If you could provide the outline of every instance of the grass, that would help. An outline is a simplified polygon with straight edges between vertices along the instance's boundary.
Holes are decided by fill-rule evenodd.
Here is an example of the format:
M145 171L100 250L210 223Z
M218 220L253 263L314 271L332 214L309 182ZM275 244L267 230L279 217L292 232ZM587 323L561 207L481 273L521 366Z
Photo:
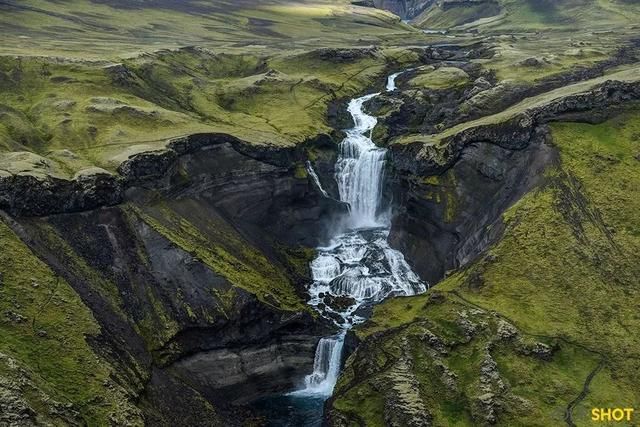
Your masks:
M616 0L496 0L474 5L461 5L445 7L435 3L412 21L421 28L463 30L476 28L486 32L514 32L518 33L540 31L569 31L588 28L592 31L605 30L609 31L634 25L640 8L636 2L628 2Z
M26 247L4 222L0 222L0 241L3 249L0 253L0 311L6 316L0 324L0 354L19 361L17 368L5 359L0 364L0 379L22 388L18 392L37 413L39 422L60 425L66 421L62 417L58 417L52 409L57 401L61 405L72 404L71 409L79 412L78 419L82 424L95 425L108 424L110 419L123 421L124 417L134 425L143 425L139 411L127 400L125 390L111 381L112 368L95 354L85 339L100 334L100 329L89 310L70 286L61 278L57 276ZM19 320L9 320L16 315Z
M99 59L120 57L163 48L174 48L191 45L227 50L241 47L256 53L263 51L265 47L290 49L295 46L317 46L320 39L323 45L352 43L359 38L364 44L401 36L413 30L394 16L381 10L350 6L348 1L277 1L266 4L255 1L219 1L208 4L191 0L173 4L166 2L160 5L117 1L99 3L86 0L74 0L62 3L48 0L30 0L3 7L0 21L7 30L2 37L3 51L12 54L56 55Z
M130 206L131 212L155 230L185 251L191 254L233 285L254 294L263 303L284 311L305 311L307 307L296 293L294 285L287 276L284 267L270 260L243 237L231 226L204 209L195 202L182 199L179 204L158 203L152 206ZM292 262L295 266L295 254L291 254Z
M436 69L428 68L422 70L408 82L411 86L419 88L442 89L450 88L466 84L469 80L468 74L460 68L444 66Z
M186 48L159 52L125 60L119 65L38 58L0 57L0 73L7 78L0 108L0 150L7 152L30 152L17 159L14 154L2 154L0 168L9 173L35 173L71 178L79 171L96 167L113 171L132 154L164 148L168 138L199 132L216 132L229 133L249 143L274 145L292 145L332 130L327 123L326 112L329 101L358 93L383 74L390 61L409 62L417 59L415 54L403 49L381 50L340 62L313 52L297 52L266 57L247 54L217 54L206 49Z
M390 300L375 308L373 318L357 330L375 358L379 349L398 346L400 342L430 331L451 349L449 354L436 357L423 338L416 343L414 371L424 391L421 396L430 404L437 421L442 424L469 425L474 423L453 416L461 413L444 407L440 374L434 368L434 358L438 359L457 375L457 390L446 400L461 401L460 410L475 420L473 399L479 395L480 369L471 361L489 347L501 378L508 384L507 391L494 393L501 405L498 425L557 425L563 423L567 405L579 396L590 373L595 373L586 396L573 410L573 421L580 426L589 422L591 407L637 407L640 402L637 386L640 342L632 331L640 327L636 306L640 303L639 270L636 255L640 249L639 215L640 163L636 158L639 152L640 121L637 109L632 109L600 125L573 123L552 123L553 141L560 154L561 164L547 171L547 185L528 194L504 214L506 229L503 239L492 247L487 255L467 268L452 275L423 296ZM383 390L367 391L373 378L390 374L384 369L376 368L364 377L349 371L362 363L357 354L348 363L347 374L339 383L335 408L348 408L353 397L378 399L385 396ZM520 331L521 341L487 347L496 338L500 321L508 321ZM549 362L522 353L522 347L538 341L558 347ZM458 318L461 311L475 313L469 318L483 330L467 342L461 338Z
M405 135L394 140L392 143L403 144L417 142L422 142L431 146L436 146L446 144L447 139L469 129L506 122L525 112L545 105L565 97L581 93L586 92L603 83L608 80L626 82L636 82L640 77L640 68L636 65L625 68L600 77L565 86L542 94L527 98L512 106L498 113L460 124L447 129L437 134L431 135Z

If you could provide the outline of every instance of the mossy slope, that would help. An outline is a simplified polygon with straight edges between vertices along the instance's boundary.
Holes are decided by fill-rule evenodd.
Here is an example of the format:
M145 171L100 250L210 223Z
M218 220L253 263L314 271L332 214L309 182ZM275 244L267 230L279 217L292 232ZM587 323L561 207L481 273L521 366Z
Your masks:
M132 425L142 425L142 414L128 399L128 392L109 378L114 374L112 367L103 359L98 357L86 340L99 334L100 329L92 314L65 280L58 276L26 247L4 222L0 222L0 241L2 248L0 255L0 311L4 314L0 326L0 387L4 407L0 422L49 423L56 425L75 423L94 425L128 422ZM24 405L13 406L16 397L23 400ZM12 415L24 415L23 419L11 419Z
M393 375L392 367L404 360L411 361L410 377L417 385L410 390L428 409L428 416L438 425L475 425L497 421L498 425L560 425L568 418L578 425L589 425L591 407L637 407L640 402L637 386L640 349L637 333L639 318L636 308L640 302L640 268L636 258L640 245L638 206L640 184L639 139L640 123L636 109L599 125L568 123L552 125L553 140L561 156L561 164L547 172L547 185L525 196L505 213L505 236L474 264L442 281L425 296L392 300L376 308L372 319L357 331L365 343L348 362L337 388L333 417L355 419L354 408L366 408L357 415L369 425L381 425L388 412L403 412L389 403L391 398L380 384L407 381ZM365 400L380 401L387 405L363 405Z
M327 104L336 99L356 94L382 75L390 62L417 62L417 54L401 49L355 49L342 58L339 51L302 51L286 55L218 54L202 48L184 48L141 55L118 64L106 62L79 62L52 58L0 57L0 90L3 94L0 112L0 169L13 174L45 174L70 179L79 171L96 167L112 171L133 154L161 149L171 137L202 132L218 132L230 134L249 143L288 146L332 131L326 119Z

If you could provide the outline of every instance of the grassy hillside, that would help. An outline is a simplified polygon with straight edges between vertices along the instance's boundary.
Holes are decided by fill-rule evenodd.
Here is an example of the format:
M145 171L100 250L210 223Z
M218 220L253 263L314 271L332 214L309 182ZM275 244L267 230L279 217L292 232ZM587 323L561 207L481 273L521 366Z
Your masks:
M3 155L0 168L12 173L28 172L70 177L80 170L96 166L112 171L133 153L163 148L169 138L197 132L225 132L252 143L290 145L332 130L327 123L326 114L328 103L337 98L349 96L361 91L382 75L390 62L406 63L417 60L415 54L399 49L357 51L344 61L328 52L318 51L268 56L245 54L218 54L199 47L158 52L124 60L118 64L103 62L79 62L46 58L0 57L3 99L0 105L0 151L29 153Z
M358 93L377 80L389 65L415 62L417 56L401 48L369 49L370 44L403 44L425 37L390 14L376 9L350 6L348 2L194 2L132 2L75 0L71 2L44 1L4 2L0 7L3 30L0 57L0 153L0 169L6 173L26 173L71 178L79 171L97 167L112 171L132 154L163 148L168 138L199 132L226 132L250 143L291 145L330 131L325 114L330 101ZM334 46L364 48L340 54L330 50Z
M640 403L638 366L640 343L634 331L640 327L637 307L640 302L638 253L640 246L638 207L640 183L639 141L640 121L635 108L616 118L599 125L568 123L552 125L553 141L560 154L560 164L546 172L546 185L528 194L504 214L506 230L502 239L474 264L444 280L424 296L392 300L375 308L374 317L357 332L365 343L349 361L338 386L333 408L349 417L355 412L370 425L383 425L383 414L389 410L392 389L404 390L403 402L424 407L437 425L478 425L493 417L499 425L561 425L569 412L575 425L589 425L591 407L637 407ZM365 402L386 401L388 406L369 404ZM394 410L403 412L402 405Z
M119 376L103 359L99 359L86 340L99 334L100 329L92 314L65 280L55 275L52 270L32 253L4 222L0 221L0 243L3 249L0 253L0 310L3 314L0 323L0 393L3 411L0 420L14 426L28 421L31 407L37 412L36 418L39 423L50 425L62 425L70 420L89 425L103 425L111 420L116 423L129 423L136 426L143 424L140 411L129 402L127 392L111 378Z
M410 29L395 16L387 12L368 8L352 7L347 0L327 1L258 1L254 0L202 2L191 0L177 2L157 0L140 2L75 0L62 2L48 0L4 1L0 7L0 23L5 30L2 35L3 51L20 55L33 54L71 56L82 59L111 57L159 49L195 45L218 49L244 48L259 52L267 46L289 48L298 45L314 46L346 43L370 43L384 39L400 38Z
M640 12L640 6L637 2L621 0L487 0L483 1L461 1L448 3L444 2L435 2L420 15L411 20L417 26L430 29L460 29L477 28L487 31L502 31L509 30L514 32L555 30L567 32L573 29L580 29L584 31L593 31L604 30L614 32L637 25L637 20L633 18Z

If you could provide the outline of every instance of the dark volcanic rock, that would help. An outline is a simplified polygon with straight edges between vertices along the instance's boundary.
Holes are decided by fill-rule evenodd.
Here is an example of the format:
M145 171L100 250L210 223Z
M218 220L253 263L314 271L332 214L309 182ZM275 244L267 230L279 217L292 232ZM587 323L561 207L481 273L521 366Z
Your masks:
M325 304L335 310L340 311L344 311L351 306L355 304L355 299L351 297L347 296L335 296L328 294L324 296L323 300Z
M557 99L546 104L526 110L505 122L472 127L451 136L443 146L436 148L419 143L390 145L391 157L396 173L396 194L404 194L399 204L402 208L395 217L389 241L404 253L409 261L423 278L432 283L439 281L448 270L465 265L474 258L501 234L502 226L500 219L501 213L530 189L539 184L545 167L554 161L555 155L551 146L546 143L546 136L543 124L555 120L601 121L614 111L611 107L640 98L640 84L615 81L607 81L590 91ZM420 177L435 176L431 181Z
M120 167L120 176L103 175L80 176L71 181L54 181L44 192L41 187L49 182L10 176L0 180L1 203L15 214L50 214L47 218L4 218L37 255L74 288L100 325L101 334L90 343L118 372L116 380L132 391L150 425L213 425L221 415L240 423L244 416L234 405L294 388L300 378L312 371L316 344L321 337L332 334L334 326L302 309L304 302L303 286L309 280L307 248L317 246L333 215L345 212L344 204L321 195L304 172L305 150L322 151L328 162L336 147L327 142L311 141L303 147L283 148L247 145L226 135L204 134L172 140L165 151L135 155ZM162 220L173 221L173 215L189 227L187 233L202 233L202 245L225 246L229 257L246 258L246 251L259 254L269 266L281 272L299 298L299 309L283 308L269 291L252 293L235 284L181 243L180 237L163 232ZM228 265L239 274L244 274L243 265ZM158 220L150 220L142 212L156 212ZM19 322L21 318L12 312L5 316ZM25 186L13 188L15 178ZM291 258L293 253L303 253L303 258ZM127 205L106 207L124 201ZM228 239L239 242L229 246Z
M43 178L31 175L22 175L0 176L0 209L4 209L16 215L27 216L44 215L56 212L74 212L92 209L102 206L110 206L121 202L123 195L123 185L119 177L106 173L99 173L91 175L84 175L72 180L67 180L51 177Z

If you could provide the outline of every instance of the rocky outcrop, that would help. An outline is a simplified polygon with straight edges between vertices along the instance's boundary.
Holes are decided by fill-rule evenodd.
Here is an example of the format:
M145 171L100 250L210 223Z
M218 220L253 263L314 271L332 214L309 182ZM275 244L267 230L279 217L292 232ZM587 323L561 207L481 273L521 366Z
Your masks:
M313 253L309 248L318 245L334 214L341 214L346 208L342 203L322 195L308 177L301 159L306 157L306 150L314 150L316 165L335 154L335 145L311 141L297 148L250 146L225 135L199 134L170 141L165 150L133 156L119 167L119 176L109 175L109 183L95 190L69 194L37 193L37 186L24 189L32 193L28 197L13 190L12 204L5 204L13 214L49 216L3 216L33 252L74 288L101 327L100 335L90 340L95 350L118 374L115 380L131 393L149 425L216 425L221 419L241 422L248 413L238 406L258 398L294 388L302 377L312 371L315 348L320 337L332 334L332 325L315 317L305 305L305 284L309 279L308 264ZM30 416L17 400L13 411L18 416ZM64 185L88 185L83 176ZM318 167L320 175L333 172L326 167Z
M374 7L387 10L399 16L405 20L411 20L419 16L424 12L433 8L439 8L445 11L458 7L465 7L482 6L487 9L487 12L492 11L487 16L491 16L499 11L499 6L497 1L493 0L358 0L351 3L362 6Z
M64 179L49 175L25 173L13 174L4 172L0 172L0 208L16 216L40 216L53 214L85 211L104 206L112 206L125 201L125 191L136 186L153 184L161 179L180 157L199 152L209 147L223 145L230 148L244 156L268 164L288 169L292 174L298 162L306 159L304 149L314 146L315 140L297 147L284 147L248 144L227 134L206 133L208 134L196 134L169 140L165 149L139 153L131 156L119 165L116 174L97 168L83 170L71 179ZM317 140L324 140L321 135Z
M436 0L373 0L373 6L377 8L388 10L406 20L409 20L417 16L429 7L430 7L436 4Z
M558 120L601 121L614 111L613 107L640 98L640 84L617 81L608 81L588 91L556 99L542 105L525 110L504 122L469 127L447 138L443 145L436 147L419 143L391 145L390 152L396 175L395 193L403 195L398 204L401 208L395 218L390 238L393 245L402 251L421 276L432 283L437 283L450 270L467 264L501 235L502 227L500 216L503 211L542 180L542 170L556 159L552 148L546 141L544 123ZM427 262L424 253L430 254Z
M24 174L12 175L13 174L0 175L0 208L17 215L44 215L57 212L70 212L94 209L101 206L108 206L116 204L122 201L123 187L121 179L105 171L89 175L83 175L71 180L67 180L48 176L40 176Z

